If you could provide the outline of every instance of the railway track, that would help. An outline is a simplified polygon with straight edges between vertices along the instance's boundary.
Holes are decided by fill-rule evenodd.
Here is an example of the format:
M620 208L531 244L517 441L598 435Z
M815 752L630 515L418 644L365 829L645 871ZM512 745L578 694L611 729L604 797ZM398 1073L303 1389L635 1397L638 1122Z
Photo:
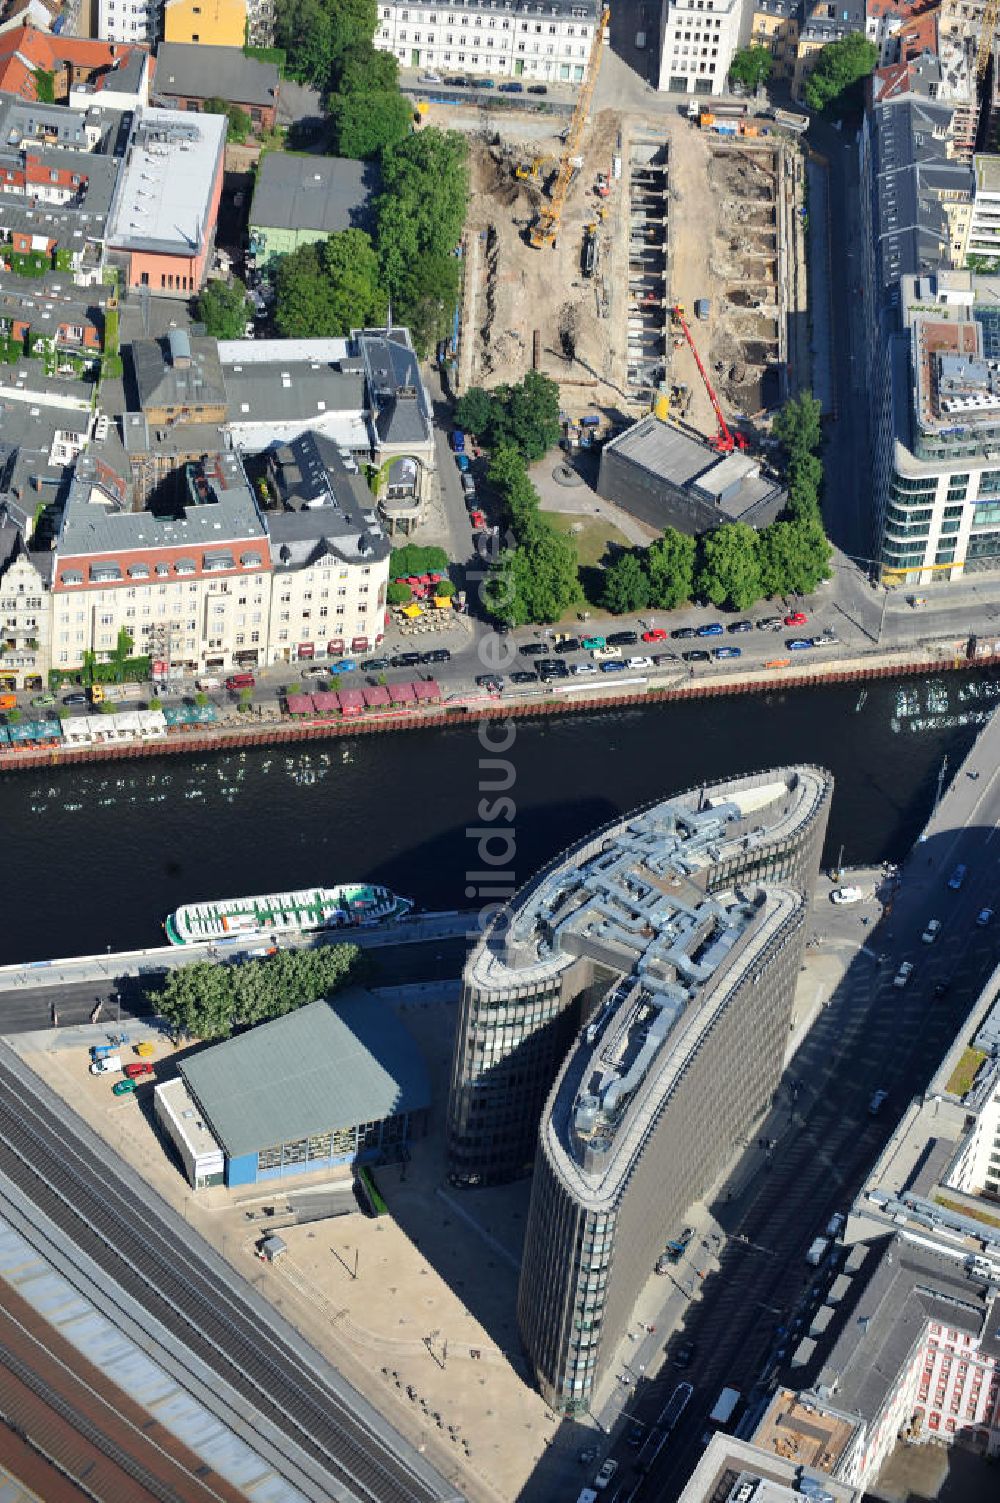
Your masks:
M151 1192L141 1199L89 1142L89 1132L79 1121L69 1122L46 1101L47 1091L33 1077L30 1084L0 1056L0 1172L8 1177L71 1241L246 1402L352 1496L366 1503L436 1503L459 1494L416 1470L353 1409L348 1399L327 1383L280 1334L264 1323L237 1285L215 1273L201 1255L194 1234L178 1235Z

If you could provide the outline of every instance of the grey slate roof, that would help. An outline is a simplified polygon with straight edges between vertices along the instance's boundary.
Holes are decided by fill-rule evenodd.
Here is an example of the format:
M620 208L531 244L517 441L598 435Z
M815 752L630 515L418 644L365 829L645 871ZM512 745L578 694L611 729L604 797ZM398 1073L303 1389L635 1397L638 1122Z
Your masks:
M378 435L384 443L403 444L425 442L430 436L431 413L427 405L426 394L420 378L417 359L406 329L396 328L388 331L375 330L353 331L364 365L371 410Z
M268 152L260 164L249 217L249 227L336 232L352 227L367 228L370 222L369 202L379 183L378 167L372 162Z
M216 339L209 337L189 337L191 363L188 367L174 365L171 358L168 339L139 339L132 342L130 347L140 408L144 411L151 407L225 404L227 397Z
M278 66L245 56L241 48L164 41L159 44L153 89L156 98L166 104L177 98L221 98L229 103L273 107L277 101L280 79Z
M353 458L345 461L336 445L322 435L309 431L272 452L280 492L287 510L266 513L265 522L272 541L272 561L276 572L306 566L326 553L350 563L376 563L386 558L391 548L378 520L374 499Z
M180 1072L229 1158L256 1153L259 1149L428 1107L431 1091L426 1069L412 1038L387 1005L362 989L352 989L330 1001L320 1000L181 1061Z

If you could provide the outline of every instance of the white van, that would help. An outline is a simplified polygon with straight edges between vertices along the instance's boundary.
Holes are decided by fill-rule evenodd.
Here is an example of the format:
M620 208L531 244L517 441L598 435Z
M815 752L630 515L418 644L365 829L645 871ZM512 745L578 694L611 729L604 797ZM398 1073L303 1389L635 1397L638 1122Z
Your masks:
M89 1068L91 1073L95 1075L117 1072L121 1072L122 1068L121 1057L116 1054L101 1057L92 1061Z
M218 677L207 676L196 679L196 686L199 691L206 692L212 690L218 690L221 686L221 681Z
M644 50L646 43L646 36L645 32L641 31L636 34L635 41L635 46L637 50Z

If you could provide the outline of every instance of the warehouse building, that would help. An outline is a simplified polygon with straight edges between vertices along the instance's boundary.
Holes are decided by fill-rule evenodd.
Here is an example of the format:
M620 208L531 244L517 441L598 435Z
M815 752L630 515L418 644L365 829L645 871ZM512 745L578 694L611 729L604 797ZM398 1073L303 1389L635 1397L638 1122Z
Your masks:
M198 1121L204 1124L224 1153L226 1186L235 1187L398 1154L409 1141L425 1131L431 1093L426 1069L412 1038L387 1005L363 989L352 989L331 1001L321 1000L191 1056L178 1066ZM173 1128L158 1109L159 1119L177 1143Z

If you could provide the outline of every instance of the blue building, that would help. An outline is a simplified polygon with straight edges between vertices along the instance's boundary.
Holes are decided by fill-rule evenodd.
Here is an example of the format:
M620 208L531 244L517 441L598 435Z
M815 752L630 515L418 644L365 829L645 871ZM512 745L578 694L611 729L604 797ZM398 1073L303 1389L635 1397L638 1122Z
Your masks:
M430 1099L429 1078L416 1044L389 1006L372 994L355 987L330 1001L320 1000L192 1056L178 1065L192 1104L223 1152L225 1184L240 1186L396 1154L410 1139L425 1132Z

